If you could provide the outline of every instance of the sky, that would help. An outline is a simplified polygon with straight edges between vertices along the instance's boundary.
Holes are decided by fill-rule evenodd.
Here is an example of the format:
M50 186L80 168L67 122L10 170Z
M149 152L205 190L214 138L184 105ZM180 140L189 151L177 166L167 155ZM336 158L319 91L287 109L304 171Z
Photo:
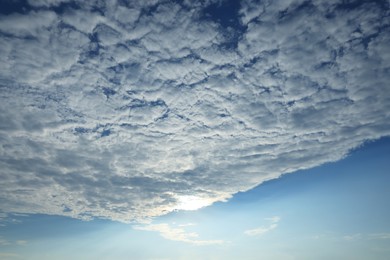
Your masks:
M390 2L386 0L368 1L313 1L155 0L138 1L2 0L0 8L0 259L389 259L390 253L390 204L388 200L390 131Z

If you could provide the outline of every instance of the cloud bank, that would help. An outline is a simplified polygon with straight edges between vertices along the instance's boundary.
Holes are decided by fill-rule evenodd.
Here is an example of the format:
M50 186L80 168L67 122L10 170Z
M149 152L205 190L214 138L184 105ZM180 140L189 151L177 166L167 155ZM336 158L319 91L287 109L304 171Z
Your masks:
M352 149L365 142L390 135L390 61L389 1L240 1L240 5L232 2L211 0L194 3L190 1L42 1L8 2L0 16L0 175L0 210L4 213L37 213L63 215L83 219L98 217L127 222L158 216L178 209L184 198L194 197L201 206L228 199L235 193L248 190L267 180L277 178L283 174L341 159Z

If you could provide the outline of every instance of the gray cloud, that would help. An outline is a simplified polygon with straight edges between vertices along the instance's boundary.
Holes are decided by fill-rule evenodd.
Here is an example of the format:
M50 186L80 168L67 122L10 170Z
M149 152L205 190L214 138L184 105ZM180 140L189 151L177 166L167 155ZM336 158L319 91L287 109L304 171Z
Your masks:
M193 4L186 0L181 4L165 1L145 1L141 3L105 2L88 3L61 1L38 1L29 12L0 15L0 133L1 155L0 210L6 213L38 213L62 215L85 219L99 217L122 221L140 220L176 210L184 197L197 197L207 205L215 201L226 200L239 191L245 191L269 179L277 178L283 174L341 159L351 150L366 141L390 135L389 49L389 7L387 2L357 3L348 7L336 1L274 1L258 3L244 0L237 11L239 18L238 25L226 25L223 21L206 18L205 9L213 3Z

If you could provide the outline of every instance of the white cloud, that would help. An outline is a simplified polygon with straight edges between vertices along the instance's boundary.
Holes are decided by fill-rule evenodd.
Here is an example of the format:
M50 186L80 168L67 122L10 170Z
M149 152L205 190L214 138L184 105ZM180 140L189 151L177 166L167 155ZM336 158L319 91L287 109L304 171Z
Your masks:
M271 231L276 228L277 228L278 224L279 220L280 222L280 217L276 216L270 218L265 219L271 222L270 223L268 226L263 226L256 228L244 231L244 235L245 234L249 236L261 236Z
M279 222L281 218L278 216L274 216L272 217L264 219L267 220L271 222L272 223L278 223Z
M362 239L362 234L358 233L356 234L347 235L343 236L343 239L347 241L353 241L357 240Z
M244 234L251 236L260 236L276 228L277 226L277 224L272 224L266 227L261 227L245 231Z
M77 1L77 10L68 3L60 13L47 1L39 1L34 11L0 16L0 154L1 183L0 190L2 212L55 214L84 219L99 217L122 221L141 220L176 210L184 198L205 202L191 208L226 200L239 191L245 191L267 180L277 178L283 174L338 160L363 143L390 134L390 107L388 41L387 12L375 3L366 3L346 11L334 2L314 1L312 5L304 5L301 1L241 2L241 23L248 28L237 35L237 48L227 46L228 32L216 21L202 18L205 4L145 1L128 4L94 2Z
M211 245L222 244L225 242L222 240L200 240L198 234L194 232L186 232L183 225L180 225L176 228L172 227L165 223L159 224L149 224L141 226L135 226L134 229L139 230L150 231L154 231L159 232L162 237L169 240L178 241L192 244L201 246L206 245Z
M12 244L10 242L2 237L0 237L0 246L6 246Z
M17 243L15 244L22 246L27 244L29 242L25 240L18 240L14 242Z
M370 239L390 239L390 233L371 233L373 234L369 234L368 237Z
M369 240L385 240L390 239L390 233L382 232L384 233L361 233L341 234L343 235L339 234L333 232L333 233L318 234L312 237L312 239L318 240L319 239L324 239L328 240L339 241L343 240L347 242L350 242L365 241L369 242Z
M12 239L12 241L5 238L1 236L0 237L0 246L7 246L14 245L23 246L27 244L29 242L25 240L19 240L13 241Z

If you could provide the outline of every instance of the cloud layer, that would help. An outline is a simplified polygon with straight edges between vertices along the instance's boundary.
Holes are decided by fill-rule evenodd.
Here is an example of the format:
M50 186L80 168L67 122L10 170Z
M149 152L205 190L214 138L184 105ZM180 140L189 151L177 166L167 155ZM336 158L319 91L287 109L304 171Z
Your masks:
M351 150L366 141L390 135L390 60L389 1L364 2L324 1L242 1L240 6L230 5L225 1L134 1L33 1L25 6L13 5L0 15L0 175L0 202L2 212L55 214L85 219L99 217L122 221L140 220L176 210L184 198L193 197L203 205L230 198L234 194L286 173L341 159ZM221 10L232 15L228 18L219 15Z

